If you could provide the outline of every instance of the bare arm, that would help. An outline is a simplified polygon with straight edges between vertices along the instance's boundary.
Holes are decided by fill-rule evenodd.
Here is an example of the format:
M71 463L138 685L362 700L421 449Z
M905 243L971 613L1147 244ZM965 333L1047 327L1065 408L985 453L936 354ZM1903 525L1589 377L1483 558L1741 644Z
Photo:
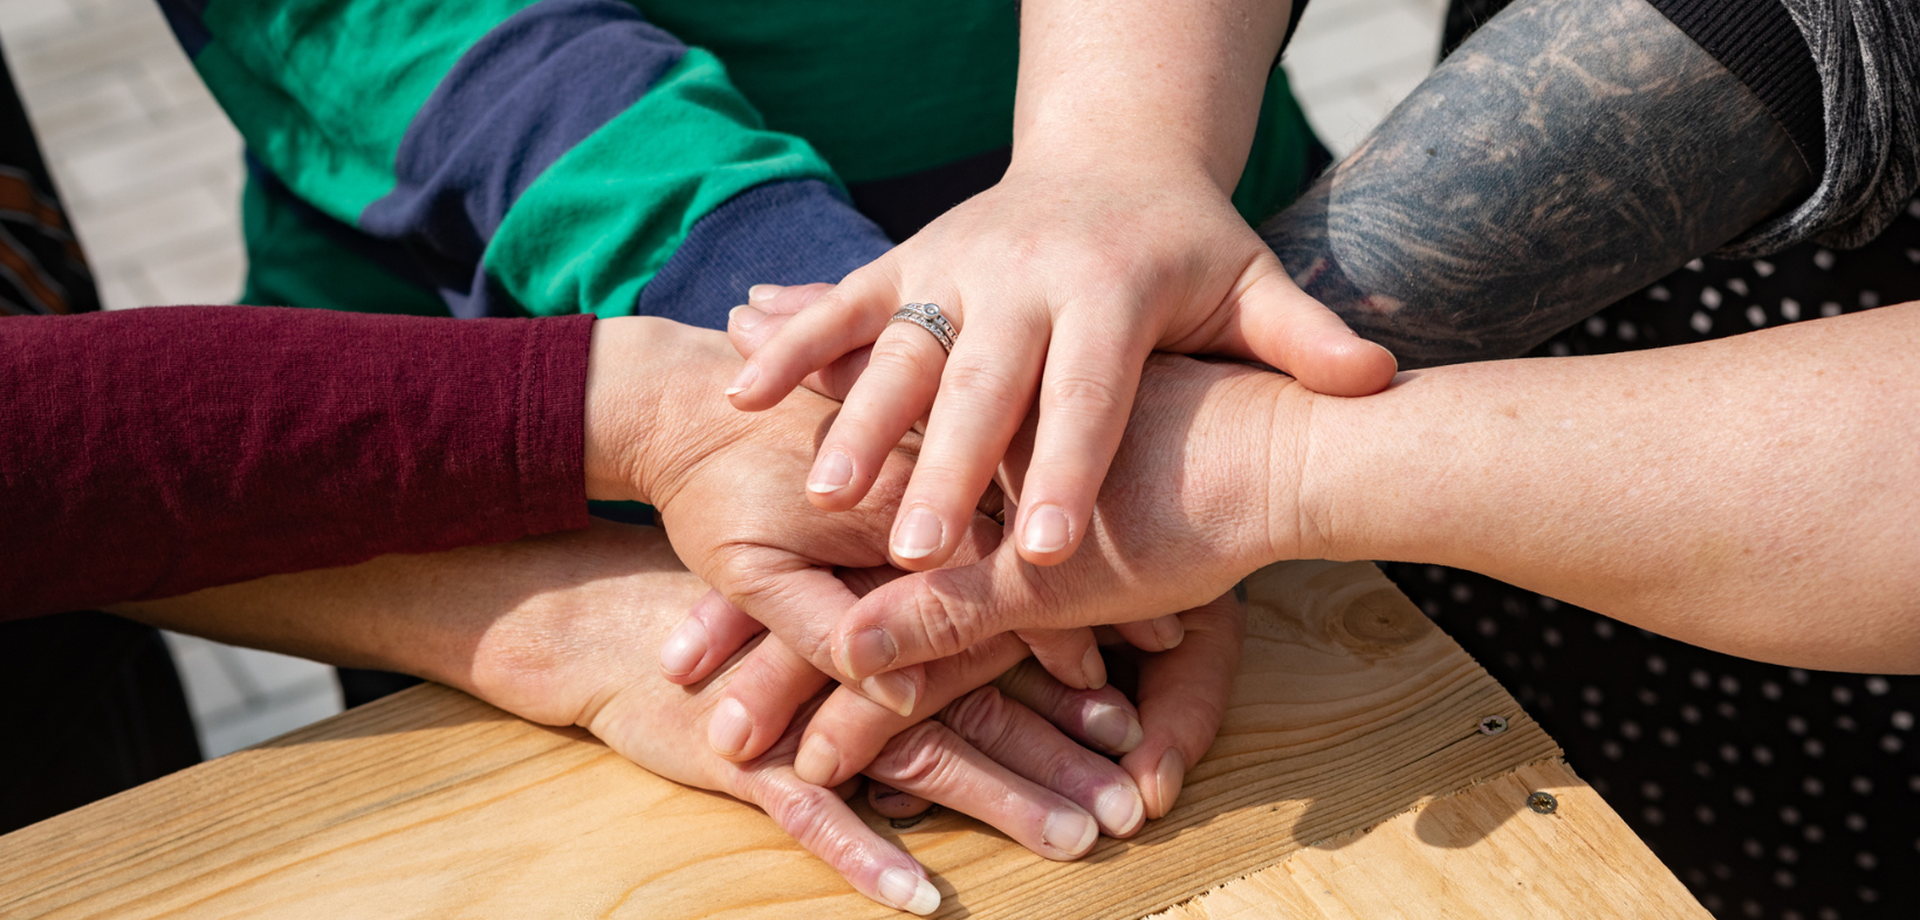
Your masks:
M1014 161L1053 170L1072 163L1075 168L1106 169L1116 156L1163 171L1199 170L1226 193L1237 183L1253 139L1263 88L1288 22L1292 0L1187 0L1171 3L1148 0L1029 0L1021 5L1021 53L1014 127Z
M1377 398L1313 401L1301 489L1301 517L1312 534L1286 554L1429 561L1478 571L1672 637L1745 657L1815 668L1920 672L1920 375L1920 302L1698 344L1601 357L1494 362L1414 372Z
M1384 393L1356 399L1321 396L1278 374L1169 356L1151 362L1120 455L1098 503L1088 550L1056 568L1032 568L1003 547L981 563L907 576L866 595L835 626L856 674L903 666L1002 630L1136 620L1195 603L1270 562L1301 558L1406 560L1460 566L1578 604L1655 632L1739 656L1802 667L1920 674L1920 382L1920 301L1690 345L1608 356L1510 360L1407 371ZM896 653L887 661L858 660L849 638L883 631Z
M1789 203L1810 185L1806 167L1785 132L1732 74L1643 0L1522 0L1488 22L1423 83L1355 153L1261 231L1297 283L1364 336L1386 345L1406 367L1515 356L1592 313L1731 239Z
M155 625L338 662L406 671L445 682L536 722L586 727L621 755L669 779L734 795L763 807L774 820L871 898L924 915L940 898L913 859L876 834L830 791L800 780L793 768L804 712L791 732L763 756L733 763L709 746L708 722L741 677L738 655L709 680L683 689L659 674L650 653L706 587L680 565L660 530L599 522L585 530L430 555L390 555L353 567L277 576L173 598L127 605L118 612ZM879 749L867 773L901 790L975 815L1050 858L1077 858L1093 841L1054 843L1047 831L1095 824L1079 803L1138 802L1139 792L1122 767L1076 745L1041 716L1077 731L1093 697L1041 680L1030 689L968 691L1019 662L1025 651L1008 637L1004 654L976 656L987 671L962 688L945 719L902 730ZM762 667L751 679L771 680L804 702L828 683L826 678L788 651L777 668ZM763 664L779 642L769 638L756 646ZM1133 708L1111 689L1106 700Z

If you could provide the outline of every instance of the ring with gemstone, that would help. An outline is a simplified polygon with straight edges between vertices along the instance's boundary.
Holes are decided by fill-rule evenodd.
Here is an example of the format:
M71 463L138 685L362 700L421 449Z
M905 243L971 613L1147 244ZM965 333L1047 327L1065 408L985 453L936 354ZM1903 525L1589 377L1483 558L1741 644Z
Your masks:
M959 332L943 314L937 304L929 303L910 303L903 306L890 318L889 322L907 322L915 325L930 333L946 352L951 352Z

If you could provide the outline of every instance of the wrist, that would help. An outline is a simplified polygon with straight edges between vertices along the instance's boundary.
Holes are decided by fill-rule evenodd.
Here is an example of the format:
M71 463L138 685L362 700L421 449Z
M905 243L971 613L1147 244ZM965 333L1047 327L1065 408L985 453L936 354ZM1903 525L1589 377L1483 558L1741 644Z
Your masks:
M1096 130L1102 142L1090 145L1086 140L1093 129L1078 129L1070 118L1063 124L1036 127L1016 132L1007 177L1012 178L1056 176L1078 186L1109 184L1133 190L1212 188L1229 197L1244 165L1244 149L1237 160L1215 156L1198 141L1166 136L1147 124L1134 129L1123 124L1103 123Z
M660 506L671 498L687 469L715 444L726 442L743 417L720 396L725 385L739 370L741 361L722 334L655 317L631 317L597 321L591 349L586 413L587 495L592 499L637 501Z
M652 453L652 437L663 401L659 389L669 372L662 326L672 324L646 317L603 318L594 323L590 344L584 409L585 485L588 499L604 501L646 501L645 458Z
M1269 560L1306 559L1348 560L1345 526L1351 522L1335 512L1341 505L1337 497L1337 477L1329 477L1325 461L1329 433L1327 416L1339 413L1338 398L1318 395L1290 378L1281 377L1286 386L1274 402L1268 455Z

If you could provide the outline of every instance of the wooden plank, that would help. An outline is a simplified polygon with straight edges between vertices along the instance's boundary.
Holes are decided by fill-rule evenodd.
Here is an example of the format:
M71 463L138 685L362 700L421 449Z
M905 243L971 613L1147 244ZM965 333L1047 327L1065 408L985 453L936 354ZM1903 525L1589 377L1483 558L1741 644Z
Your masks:
M0 838L0 914L11 918L300 916L409 917L585 916L654 917L898 916L861 898L748 806L651 777L578 731L532 726L455 692L430 686L384 701ZM926 864L945 897L941 917L1141 917L1278 863L1305 847L1378 824L1426 801L1558 755L1553 743L1488 676L1369 565L1308 562L1271 567L1254 578L1247 655L1220 738L1187 780L1179 808L1129 841L1106 840L1076 864L1043 861L969 818L943 813L903 833L867 817ZM1477 727L1488 714L1507 718L1507 730L1488 736ZM1639 846L1621 825L1611 831L1625 849Z
M1616 813L1560 760L1530 766L1461 792L1423 801L1419 807L1382 824L1301 850L1280 863L1160 914L1153 920L1265 920L1278 916L1294 920L1425 920L1437 916L1467 920L1536 920L1543 917L1577 916L1586 920L1639 920L1650 917L1710 920L1710 915L1631 833ZM1540 815L1528 808L1529 795L1540 790L1555 796L1555 811Z

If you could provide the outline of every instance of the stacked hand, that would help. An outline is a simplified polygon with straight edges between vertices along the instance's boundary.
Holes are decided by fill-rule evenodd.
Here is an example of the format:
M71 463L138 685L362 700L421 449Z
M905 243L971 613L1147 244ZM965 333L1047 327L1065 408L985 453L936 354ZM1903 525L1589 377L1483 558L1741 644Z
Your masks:
M885 479L888 454L915 422L925 419L925 442L909 483L882 501L900 508L890 530L890 562L920 572L944 565L966 544L972 512L1037 399L1037 422L1029 433L1027 472L1017 483L1022 501L1010 524L1018 556L1035 565L1060 565L1087 539L1096 496L1115 459L1148 355L1152 350L1219 354L1276 365L1318 392L1358 396L1384 388L1395 373L1391 354L1353 335L1339 318L1297 287L1206 172L1154 163L1146 170L1105 162L1037 170L1019 161L1000 184L950 211L890 253L850 276L761 342L725 392L740 409L770 410L809 374L826 371L844 382L845 406L821 439L805 483L816 506L838 512L854 509ZM959 332L950 354L924 328L888 319L908 301L933 302ZM844 367L848 359L865 365L857 378Z
M387 556L355 567L278 576L124 608L124 613L152 623L340 663L405 671L446 683L535 722L586 727L622 755L665 777L753 802L864 894L889 905L926 914L939 902L922 868L861 821L835 791L799 778L793 764L809 713L837 705L820 674L789 655L783 681L804 691L795 725L758 757L729 761L710 748L705 727L717 708L753 678L738 655L689 687L663 679L641 650L657 648L688 605L708 589L681 566L660 530L597 522L590 529L428 556ZM1033 668L1021 669L1018 642L1003 642L974 656L991 685L960 695L934 719L907 726L881 746L864 772L880 782L875 807L899 815L902 801L937 803L974 815L1050 859L1076 858L1090 848L1099 830L1090 812L1120 816L1118 831L1131 832L1141 824L1140 790L1122 767L1072 741L1118 725L1168 719L1192 688L1161 687L1143 676L1140 710L1111 689L1092 693L1065 688ZM771 638L756 645L753 660L764 663Z
M1117 754L1144 794L1149 818L1170 808L1180 780L1210 742L1240 646L1241 611L1223 592L1262 564L1301 553L1303 515L1291 489L1267 494L1275 458L1291 462L1300 448L1304 402L1312 396L1288 378L1240 366L1158 357L1150 361L1115 472L1102 489L1088 549L1059 567L1035 569L985 521L973 521L965 557L979 562L888 580L852 606L767 617L776 637L794 630L818 653L828 652L834 673L870 681L903 666L941 675L930 706L936 708L978 679L956 655L1035 631L1139 620L1187 607L1175 650L1150 657L1142 672L1140 707L1143 742L1131 751L1112 742L1119 733L1071 733L1095 749ZM815 714L803 737L795 768L803 779L830 785L851 776L907 722L900 716L844 690ZM749 355L810 302L823 286L782 290L736 311L731 332L735 347ZM758 735L777 736L786 726L788 704L772 679L740 680L731 702ZM684 630L727 639L720 647L729 651L759 627L717 598L706 598ZM843 392L863 370L857 361L838 363L806 383L829 394ZM742 674L782 673L779 646L770 640L740 664ZM1009 471L1019 473L1034 431L1029 424L1012 443ZM870 516L888 505L869 501L834 520ZM668 656L668 670L697 676L678 652ZM875 646L893 649L892 659L862 657ZM798 393L776 411L813 399L813 393ZM862 642L862 632L885 631L884 642ZM755 597L741 600L758 617Z
M681 682L695 682L727 659L760 628L737 611L744 609L774 630L715 698L707 733L713 751L744 764L769 754L798 712L832 677L860 687L831 692L812 719L818 730L795 753L798 775L823 786L837 785L866 767L896 735L962 701L962 714L978 707L977 691L1027 656L1027 644L1004 631L984 635L935 659L857 682L838 667L831 638L837 618L866 590L887 577L884 536L888 515L912 465L911 444L896 447L885 460L871 502L849 514L828 514L810 506L788 483L807 467L810 447L836 406L813 392L795 394L775 410L748 417L736 412L701 388L737 370L738 360L719 335L643 320L648 334L624 343L620 336L597 334L593 361L637 367L658 354L672 355L672 373L631 375L647 384L647 392L628 392L612 382L590 393L589 440L631 445L626 461L596 461L597 478L629 480L632 497L654 503L678 553L722 593L701 599L694 615L663 648L663 669ZM1158 694L1145 719L1112 688L1069 689L1030 678L1002 689L1054 716L1064 732L1103 753L1127 756L1124 772L1078 767L1060 780L1062 792L1086 809L1109 834L1132 833L1146 814L1165 814L1185 773L1211 743L1239 647L1238 605L1223 598L1181 618L1161 618L1130 630L1129 639L1148 650L1180 649L1143 664L1143 690ZM998 524L975 513L960 562L986 558L1001 542ZM1057 834L1017 837L1051 857L1082 854L1094 837L1063 840ZM1092 649L1092 632L1078 628L1067 634ZM1004 755L1016 761L1033 751L1016 742ZM622 437L622 424L637 424L636 434Z

